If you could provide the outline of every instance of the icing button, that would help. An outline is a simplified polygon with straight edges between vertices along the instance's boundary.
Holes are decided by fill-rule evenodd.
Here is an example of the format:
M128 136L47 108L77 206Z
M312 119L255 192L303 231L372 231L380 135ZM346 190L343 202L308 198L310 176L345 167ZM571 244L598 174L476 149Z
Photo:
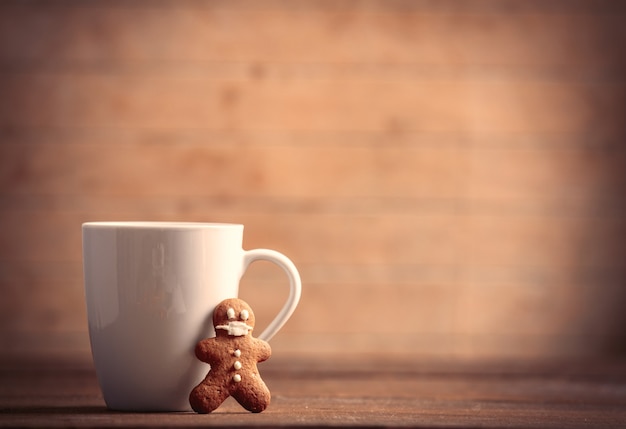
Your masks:
M242 366L241 362L237 361L235 361L233 366L235 370L238 370L242 368Z
M235 374L232 379L233 379L233 381L237 383L241 382L241 375L239 374Z
M233 355L236 357L240 357L241 355L241 351L238 349L234 351Z

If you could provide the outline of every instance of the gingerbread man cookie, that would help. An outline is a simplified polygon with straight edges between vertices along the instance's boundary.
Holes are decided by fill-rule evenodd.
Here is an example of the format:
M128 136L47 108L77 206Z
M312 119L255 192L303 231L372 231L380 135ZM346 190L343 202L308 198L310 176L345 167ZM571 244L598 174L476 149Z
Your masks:
M255 413L262 412L269 405L271 396L269 390L259 375L257 363L267 360L272 353L268 342L252 337L251 333L255 323L254 313L248 304L242 300L235 298L222 301L213 311L213 323L217 337L202 340L196 345L195 352L198 359L209 364L211 368L204 380L191 391L189 401L194 411L201 413L210 413L226 400L227 396L232 396L247 410Z

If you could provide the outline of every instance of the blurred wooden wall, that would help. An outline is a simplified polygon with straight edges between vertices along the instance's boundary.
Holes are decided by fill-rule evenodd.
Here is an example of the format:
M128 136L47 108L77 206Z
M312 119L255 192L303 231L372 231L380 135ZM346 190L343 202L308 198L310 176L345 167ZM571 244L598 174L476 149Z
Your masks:
M240 222L246 224L245 248L270 247L288 254L300 268L305 288L300 309L273 342L278 352L329 354L350 352L472 357L528 357L601 355L623 351L626 321L626 85L626 8L623 1L478 1L128 1L91 2L54 0L0 2L0 347L5 351L67 351L88 349L82 280L80 224L89 220L176 220ZM242 296L250 301L264 324L287 294L281 270L260 262L243 279Z

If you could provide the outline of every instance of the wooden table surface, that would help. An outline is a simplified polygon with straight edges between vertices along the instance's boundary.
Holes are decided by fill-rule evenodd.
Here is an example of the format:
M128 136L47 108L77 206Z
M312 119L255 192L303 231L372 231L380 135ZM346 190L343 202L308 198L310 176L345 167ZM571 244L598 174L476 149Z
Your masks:
M211 415L198 415L191 413L124 413L108 411L104 404L90 359L84 356L79 358L51 358L45 359L5 357L0 359L0 427L103 427L280 426L461 427L549 427L569 428L590 427L626 427L626 361L596 362L510 363L424 362L419 359L373 357L273 358L259 367L273 395L270 407L260 415L247 413L230 399Z

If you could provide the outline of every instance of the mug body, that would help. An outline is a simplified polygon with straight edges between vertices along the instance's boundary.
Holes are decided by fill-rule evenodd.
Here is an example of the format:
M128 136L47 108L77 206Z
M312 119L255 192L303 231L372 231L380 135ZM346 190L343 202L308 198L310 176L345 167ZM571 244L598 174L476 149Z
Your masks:
M239 282L244 270L243 225L227 224L151 222L89 222L82 225L84 276L89 332L96 373L106 403L109 409L143 411L184 411L189 409L188 394L206 375L209 367L195 358L194 349L197 341L214 335L211 317L214 308L223 299L237 297Z

